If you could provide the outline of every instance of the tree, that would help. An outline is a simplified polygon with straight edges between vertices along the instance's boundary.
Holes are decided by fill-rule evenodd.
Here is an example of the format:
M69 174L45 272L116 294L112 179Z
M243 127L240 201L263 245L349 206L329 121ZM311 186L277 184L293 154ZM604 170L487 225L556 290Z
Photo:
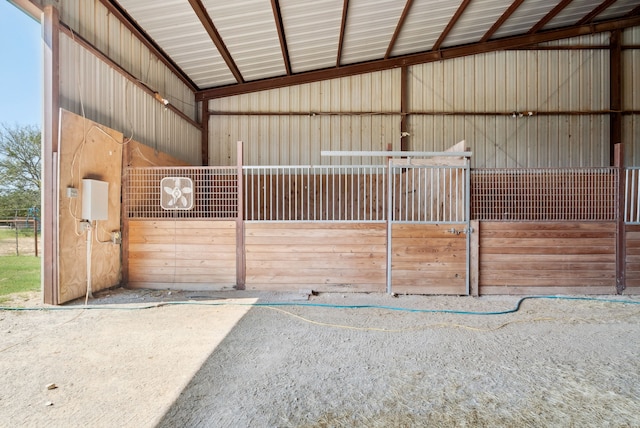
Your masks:
M38 127L33 125L21 126L15 125L11 127L3 124L0 130L0 203L5 209L22 208L40 205L41 175L41 133Z

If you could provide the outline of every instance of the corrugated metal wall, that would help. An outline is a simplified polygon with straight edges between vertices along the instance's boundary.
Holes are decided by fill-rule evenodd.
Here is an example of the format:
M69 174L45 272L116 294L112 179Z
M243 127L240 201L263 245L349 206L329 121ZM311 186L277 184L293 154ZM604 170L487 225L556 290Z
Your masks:
M548 43L561 48L557 50L529 50L496 52L409 67L408 76L409 114L407 122L409 150L441 151L464 139L474 153L473 167L513 167L608 166L609 162L609 83L609 51L598 47L609 45L609 37L608 33ZM389 144L398 151L400 143L400 70L383 72L214 100L209 105L211 112L225 112L210 118L210 164L235 165L235 141L245 141L245 164L349 164L348 158L320 158L320 150L385 150ZM637 50L624 50L625 66L625 109L639 109L640 99L640 56ZM640 124L636 115L625 115L624 120L627 163L639 164L640 150L636 149ZM625 44L638 44L638 29L625 30ZM593 45L596 49L564 49L576 45ZM360 159L362 163L379 163L380 159Z
M400 115L370 114L370 112L400 112L399 80L400 70L379 72L232 97L210 100L209 105L210 111L226 114L213 114L209 121L210 135L209 152L211 165L234 165L236 161L236 141L244 141L244 162L248 165L318 165L347 163L360 164L380 164L380 159L362 158L324 158L319 155L322 150L386 150L390 143L394 151L400 148ZM235 111L239 114L227 114Z
M623 109L640 112L640 49L625 49L622 54L623 56L623 71L624 75L623 88ZM625 157L627 166L640 166L640 114L623 115L623 140L625 144ZM640 46L640 27L635 27L624 31L622 41L623 45L632 46Z
M411 67L409 74L409 110L421 113L409 115L410 149L425 151L442 150L463 139L474 153L474 167L604 166L609 164L609 116L604 114L585 114L580 112L608 110L609 94L608 67L609 56L606 50L542 50L538 51L505 51L472 56ZM560 112L574 112L574 114L556 114Z
M138 141L198 166L201 162L201 130L165 107L154 98L74 41L72 37L60 34L60 77L61 107L122 132ZM56 5L60 12L60 20L146 85L159 93L190 118L197 119L198 108L192 91L160 61L122 24L97 0L62 0Z

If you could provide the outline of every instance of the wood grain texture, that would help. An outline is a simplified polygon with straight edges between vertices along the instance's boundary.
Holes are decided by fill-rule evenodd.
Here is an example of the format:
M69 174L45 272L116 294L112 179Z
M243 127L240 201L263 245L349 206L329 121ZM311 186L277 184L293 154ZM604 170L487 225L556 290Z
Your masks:
M393 224L392 229L392 291L398 293L425 294L466 294L466 237L465 233L453 234L449 231L453 228L462 229L464 226L447 224Z
M633 291L640 291L639 286L640 288L640 225L626 225L626 242L626 255L625 259L626 269L625 294L632 294Z
M568 291L583 293L598 294L604 290L608 293L615 293L616 275L616 239L615 222L481 222L479 242L479 285L481 294L525 294L529 293L548 294L564 293Z
M318 291L362 291L381 292L385 291L386 271L386 250L385 241L386 229L384 224L358 223L307 223L303 222L281 223L258 223L248 222L245 226L246 264L246 285L248 289L275 290L298 290L302 288L312 288Z
M113 130L66 111L62 111L60 124L59 161L59 244L59 304L84 296L87 288L87 249L86 233L79 232L79 221L82 216L82 179L89 178L108 182L108 220L97 222L98 227L94 232L98 236L92 240L91 275L93 292L120 284L121 274L120 245L111 244L111 231L120 231L122 158L122 134ZM73 187L79 190L79 198L67 198L66 187ZM95 240L108 242L100 243Z
M156 150L139 142L132 140L126 144L125 148L128 152L127 156L128 160L127 166L134 167L176 166L190 166L190 164L165 153Z
M236 222L230 221L193 220L129 220L129 238L128 242L129 262L129 281L137 287L147 286L153 288L162 283L178 284L175 286L193 288L193 284L200 284L199 289L219 290L233 287L236 282L236 239L235 232Z

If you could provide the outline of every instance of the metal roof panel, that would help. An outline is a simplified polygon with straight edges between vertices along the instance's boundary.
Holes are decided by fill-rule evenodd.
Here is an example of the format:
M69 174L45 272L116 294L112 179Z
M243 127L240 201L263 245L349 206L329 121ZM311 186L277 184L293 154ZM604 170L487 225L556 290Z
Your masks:
M578 22L593 10L600 5L601 0L584 0L577 2L572 2L557 15L546 25L542 28L545 30L567 26L576 24Z
M479 41L482 37L509 7L510 3L502 0L476 0L471 2L442 44L442 47L446 47L460 45Z
M261 79L286 74L273 12L270 3L264 0L235 0L231 2L223 2L216 0L202 0L204 5L213 23L234 60L245 80Z
M280 7L292 69L294 73L335 66L336 62L341 23L343 0L318 0L311 2L301 2L297 0L280 0Z
M440 35L447 25L449 21L459 7L459 2L453 2L437 0L430 0L426 1L415 1L405 21L394 48L392 54L394 56L430 50L438 39Z
M405 5L406 1L396 0L351 0L349 4L342 59L342 63L354 63L383 58L393 35Z
M163 2L160 8L155 0L119 0L120 4L126 9L128 13L144 30L176 63L199 87L234 83L235 80L221 56L211 41L206 31L201 25L195 13L187 1L179 0L168 0ZM196 69L208 69L207 74L199 74ZM188 57L189 61L185 62L185 51L192 52Z

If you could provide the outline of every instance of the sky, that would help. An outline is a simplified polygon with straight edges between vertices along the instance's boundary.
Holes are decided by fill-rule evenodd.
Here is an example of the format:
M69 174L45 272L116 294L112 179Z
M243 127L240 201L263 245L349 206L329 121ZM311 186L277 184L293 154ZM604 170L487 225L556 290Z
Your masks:
M42 72L41 49L41 31L40 24L14 5L5 0L0 0L0 124L11 126L17 125L21 126L30 125L41 126L42 118Z

